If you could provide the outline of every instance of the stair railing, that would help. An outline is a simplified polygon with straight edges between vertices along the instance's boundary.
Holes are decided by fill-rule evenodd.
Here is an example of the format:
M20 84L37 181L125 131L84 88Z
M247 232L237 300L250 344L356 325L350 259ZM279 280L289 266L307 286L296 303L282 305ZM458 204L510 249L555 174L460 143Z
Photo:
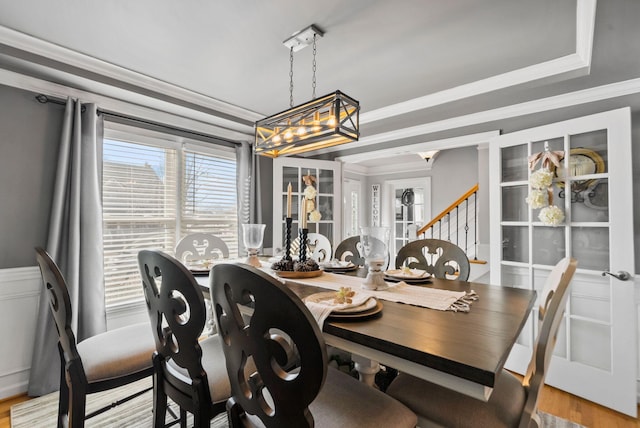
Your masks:
M419 239L430 238L442 239L453 243L464 250L471 262L482 263L477 257L478 249L478 233L477 229L478 219L478 210L477 195L479 186L477 183L445 209L417 231L417 236Z

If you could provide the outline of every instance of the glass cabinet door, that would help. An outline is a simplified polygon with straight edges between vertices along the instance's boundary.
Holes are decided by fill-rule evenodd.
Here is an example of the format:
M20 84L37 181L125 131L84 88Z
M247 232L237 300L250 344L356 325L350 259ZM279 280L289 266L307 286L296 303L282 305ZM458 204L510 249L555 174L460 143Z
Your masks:
M334 249L340 239L340 231L342 214L341 193L342 178L340 162L285 157L274 159L273 168L273 181L274 185L273 204L274 215L273 238L274 253L284 248L285 241L288 186L292 186L292 221L291 240L297 237L301 222L302 201L305 200L307 211L307 228L309 233L319 233L327 237Z

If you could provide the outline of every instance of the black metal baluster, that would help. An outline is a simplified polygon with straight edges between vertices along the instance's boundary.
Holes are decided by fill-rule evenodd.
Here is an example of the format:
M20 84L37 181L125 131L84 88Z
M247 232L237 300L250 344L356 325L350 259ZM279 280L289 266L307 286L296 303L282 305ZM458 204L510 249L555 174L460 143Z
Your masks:
M467 252L468 248L468 230L469 232L468 212L469 198L468 198L464 201L466 202L465 207L466 216L465 225L465 245L464 249L465 253Z
M478 250L478 230L477 232L478 218L477 197L477 192L474 192L474 208L475 216L474 223L475 241L474 245L475 247L475 251L474 260L478 260L477 256Z

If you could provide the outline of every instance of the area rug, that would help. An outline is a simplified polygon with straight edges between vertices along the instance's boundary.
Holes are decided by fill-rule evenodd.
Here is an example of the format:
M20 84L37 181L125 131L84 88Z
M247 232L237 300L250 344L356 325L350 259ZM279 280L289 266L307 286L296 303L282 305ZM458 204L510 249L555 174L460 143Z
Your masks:
M88 420L85 425L86 427L115 428L132 427L139 428L152 427L152 391L148 391L142 395ZM10 411L12 428L47 428L56 426L57 416L58 392L13 405ZM145 379L126 386L105 392L90 395L87 399L87 413L93 411L129 395L133 392L145 389L151 385L150 379ZM543 428L585 428L580 425L540 411ZM222 413L212 420L210 426L212 428L228 428L226 414ZM169 405L173 410L175 414L179 413L177 406L170 401ZM166 422L172 421L172 417L168 412ZM193 426L191 416L187 426Z
M140 396L87 420L85 426L89 428L114 428L127 427L144 428L153 426L152 409L153 391L148 391ZM10 412L12 428L45 428L55 427L57 422L58 392L49 394L11 406ZM89 395L87 399L87 413L91 412L125 397L136 391L141 391L151 386L151 379L144 379L134 383L108 391ZM222 413L214 418L211 422L211 428L228 428L226 413ZM175 415L179 414L178 406L169 401L168 405L172 408ZM166 423L172 421L174 417L167 411ZM193 426L192 416L189 415L188 426Z

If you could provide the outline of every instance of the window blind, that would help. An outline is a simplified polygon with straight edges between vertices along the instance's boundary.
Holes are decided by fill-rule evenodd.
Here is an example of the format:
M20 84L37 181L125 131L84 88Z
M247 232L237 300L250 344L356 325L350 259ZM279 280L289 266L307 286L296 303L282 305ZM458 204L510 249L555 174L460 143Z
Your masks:
M188 233L197 232L213 233L220 236L228 245L232 254L237 255L237 218L235 176L236 166L234 154L226 152L224 157L212 150L208 154L206 149L190 150L153 144L105 139L103 151L103 233L106 306L110 307L142 300L143 295L137 260L137 253L143 249L157 249L174 255L176 240Z

